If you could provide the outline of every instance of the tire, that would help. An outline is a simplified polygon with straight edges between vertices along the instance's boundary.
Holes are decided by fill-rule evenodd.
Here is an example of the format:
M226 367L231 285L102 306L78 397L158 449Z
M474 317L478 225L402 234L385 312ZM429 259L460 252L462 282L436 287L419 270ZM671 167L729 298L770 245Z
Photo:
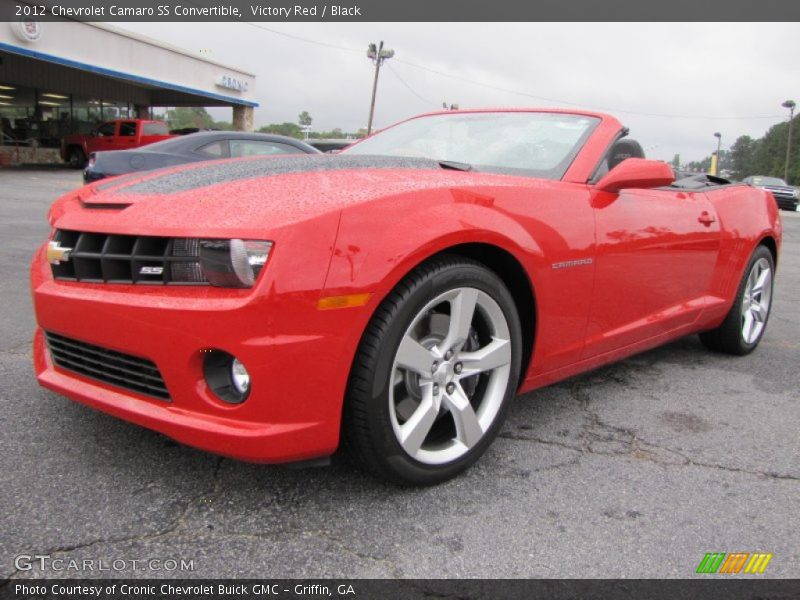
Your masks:
M499 431L517 387L522 353L522 336L519 316L512 296L500 278L482 264L455 256L444 256L425 263L409 274L382 302L365 330L352 368L344 407L343 434L345 450L362 468L381 478L404 485L433 485L451 478L468 468L484 453ZM463 318L451 319L453 312Z
M766 246L761 245L756 248L749 260L732 306L724 321L718 328L700 334L701 342L711 350L736 355L746 355L753 351L758 345L765 331L771 308L775 267L772 254Z
M68 149L67 161L71 168L76 169L82 169L86 164L86 157L82 149L78 147L72 147Z

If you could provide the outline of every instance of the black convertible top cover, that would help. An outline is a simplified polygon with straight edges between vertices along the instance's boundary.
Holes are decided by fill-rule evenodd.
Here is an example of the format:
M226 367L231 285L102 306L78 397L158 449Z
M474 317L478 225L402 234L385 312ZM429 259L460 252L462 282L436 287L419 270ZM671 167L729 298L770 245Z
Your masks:
M668 187L691 190L728 185L734 183L727 179L708 174L699 173L701 174L694 174L678 179Z

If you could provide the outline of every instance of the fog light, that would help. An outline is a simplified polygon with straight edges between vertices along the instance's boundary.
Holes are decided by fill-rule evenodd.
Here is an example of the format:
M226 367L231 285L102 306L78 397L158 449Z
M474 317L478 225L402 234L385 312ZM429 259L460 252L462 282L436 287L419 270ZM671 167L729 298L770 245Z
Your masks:
M209 387L219 399L230 404L239 404L245 401L249 395L251 385L250 376L243 363L229 353L217 349L204 351L204 362L203 366L205 379Z
M234 358L231 364L231 375L234 386L240 394L245 395L249 392L250 382L250 377L248 372L243 364L238 359Z

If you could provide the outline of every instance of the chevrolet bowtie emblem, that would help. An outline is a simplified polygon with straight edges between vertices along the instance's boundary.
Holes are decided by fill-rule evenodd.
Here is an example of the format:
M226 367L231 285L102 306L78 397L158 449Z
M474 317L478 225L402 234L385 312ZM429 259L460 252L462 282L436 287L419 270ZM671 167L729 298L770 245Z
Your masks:
M69 260L73 248L66 248L61 246L59 241L50 241L47 248L46 257L49 263L55 265L59 265L62 261L65 262Z

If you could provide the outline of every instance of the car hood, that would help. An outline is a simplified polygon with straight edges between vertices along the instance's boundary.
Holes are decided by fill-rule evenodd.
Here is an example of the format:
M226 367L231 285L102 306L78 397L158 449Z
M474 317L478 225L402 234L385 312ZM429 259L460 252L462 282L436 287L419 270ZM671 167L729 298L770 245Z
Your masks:
M167 235L185 235L189 227L223 235L259 227L278 228L381 198L396 197L434 189L518 185L522 180L535 187L535 180L447 169L429 159L334 155L308 155L304 156L266 157L205 162L107 179L80 189L75 203L85 210L55 209L51 219L57 227L114 233L136 232L140 234ZM92 210L102 208L118 210Z

